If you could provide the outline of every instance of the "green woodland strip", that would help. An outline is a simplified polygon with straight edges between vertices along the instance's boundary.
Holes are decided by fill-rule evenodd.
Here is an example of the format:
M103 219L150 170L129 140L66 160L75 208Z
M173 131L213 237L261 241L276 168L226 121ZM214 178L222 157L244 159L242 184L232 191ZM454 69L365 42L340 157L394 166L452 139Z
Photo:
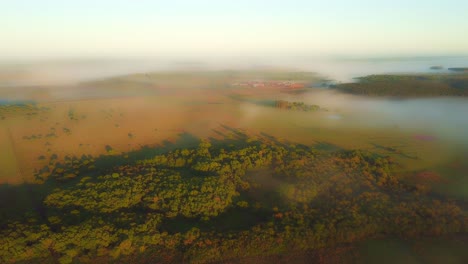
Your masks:
M428 188L409 185L394 171L398 165L389 158L359 151L344 151L325 152L307 146L278 142L272 139L245 138L241 141L212 143L203 140L197 148L179 149L147 159L134 160L112 168L100 168L92 157L70 158L66 163L42 171L43 185L55 186L48 189L33 209L15 217L2 217L0 233L0 263L58 261L62 263L83 262L102 263L121 261L130 258L149 263L180 261L199 263L243 257L267 255L328 247L380 237L396 237L409 238L427 235L437 236L467 232L467 212L458 201L434 195Z

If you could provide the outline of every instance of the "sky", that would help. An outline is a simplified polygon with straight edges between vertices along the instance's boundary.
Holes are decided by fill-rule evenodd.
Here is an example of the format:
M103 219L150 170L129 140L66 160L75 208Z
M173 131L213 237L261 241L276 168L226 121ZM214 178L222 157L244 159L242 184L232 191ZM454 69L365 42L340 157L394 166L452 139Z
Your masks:
M202 56L261 56L284 55L288 56L317 55L445 55L468 54L468 0L394 0L390 1L372 0L287 0L282 1L268 0L203 0L197 1L161 0L82 0L78 1L56 0L0 0L0 59L38 57L175 56L181 57Z

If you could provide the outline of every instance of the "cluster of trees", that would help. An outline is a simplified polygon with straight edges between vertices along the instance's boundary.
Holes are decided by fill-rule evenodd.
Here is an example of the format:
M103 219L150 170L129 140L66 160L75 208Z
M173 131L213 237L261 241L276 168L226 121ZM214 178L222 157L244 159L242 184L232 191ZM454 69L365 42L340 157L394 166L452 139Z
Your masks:
M43 106L39 106L36 104L32 102L14 101L4 101L0 100L0 119L4 120L5 119L9 116L14 116L19 114L24 115L29 119L33 116L37 116L41 112L50 110L48 109L50 108Z
M61 182L72 179L76 178L77 176L92 172L96 170L95 159L92 155L82 155L81 157L71 156L65 156L60 162L57 154L51 154L48 158L49 163L37 171L35 169L34 176L37 183L42 183L47 180L52 180ZM43 160L48 159L44 156L40 156L39 159Z
M316 105L310 105L306 104L303 102L290 102L282 100L277 100L279 101L276 101L275 105L277 108L290 110L297 111L303 111L308 112L321 110L320 106Z
M395 173L395 162L389 158L359 151L320 152L308 146L281 143L265 139L250 139L234 144L213 144L203 140L197 148L181 149L113 168L98 176L78 170L76 178L57 181L57 177L50 177L56 187L46 193L39 210L26 211L22 219L0 221L0 262L7 263L30 261L57 260L63 264L75 261L92 262L98 259L109 260L137 258L142 262L155 263L155 256L171 256L175 262L185 261L198 263L250 256L276 254L296 250L315 249L377 237L393 236L410 237L425 235L439 235L466 233L468 226L467 210L457 201L434 196L427 189L423 192L414 186L408 184ZM93 162L92 157L85 156L81 160L70 159L64 166L64 172L84 161ZM226 225L230 218L244 225Z
M78 115L75 110L76 109L70 108L68 112L68 116L70 120L75 121L77 121L81 119L85 119L86 118L86 114Z
M448 96L468 96L468 74L432 74L430 75L374 75L358 78L358 82L354 83L346 83L334 85L332 87L341 91L353 94L375 96L412 97L425 97Z

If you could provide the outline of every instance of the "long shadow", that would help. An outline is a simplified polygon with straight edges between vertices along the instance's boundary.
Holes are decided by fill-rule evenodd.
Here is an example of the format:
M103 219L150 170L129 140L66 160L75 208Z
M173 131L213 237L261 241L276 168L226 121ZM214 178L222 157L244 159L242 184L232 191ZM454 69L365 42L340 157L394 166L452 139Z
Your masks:
M319 151L332 152L340 151L344 150L343 148L333 144L327 142L319 141L312 145L312 149L313 148Z
M208 138L210 142L215 148L220 149L220 148L225 149L236 149L245 147L248 143L249 136L244 132L239 129L234 128L223 124L220 124L221 129L226 131L226 132L215 129L211 129L215 134L219 136L219 138L210 137Z
M248 137L246 133L245 133L239 129L233 128L223 124L221 124L221 127L237 136L238 139L247 139Z
M275 137L264 132L262 132L258 135L253 136L249 135L245 132L240 129L234 128L223 124L219 124L221 128L227 132L223 132L215 129L211 130L218 135L221 139L212 138L214 137L209 138L212 144L218 147L222 146L226 146L230 149L236 149L243 148L247 146L252 145L264 143L269 143L280 146L286 147L290 142L286 140L284 141L280 141Z
M0 185L0 228L8 221L12 220L12 221L24 218L24 214L28 214L32 216L36 216L38 219L45 220L46 216L46 209L42 203L43 199L50 189L48 185L41 185L25 183L20 185L16 185L4 184Z
M200 143L200 139L196 137L189 133L184 132L179 135L178 139L174 142L169 141L165 139L162 144L154 146L150 146L146 145L141 148L137 150L117 155L100 155L96 160L94 165L102 170L108 170L118 166L127 165L132 165L139 160L151 158L157 155L160 155L179 148L185 148L196 147Z
M416 156L411 156L407 154L402 152L402 151L392 147L388 147L381 145L380 145L376 143L370 143L374 148L388 152L395 155L398 155L404 158L416 160L419 158Z
M282 142L280 141L275 137L271 135L264 132L261 132L260 134L262 137L262 139L266 140L275 144L283 147L287 147L291 142L289 140L285 140Z
M247 141L251 138L246 133L238 129L222 124L219 125L229 133L224 133L221 131L215 129L211 130L223 139L210 138L210 141L215 145L228 145L233 144L239 147L243 147L248 144ZM299 144L296 142L292 142L286 139L280 141L274 136L265 132L260 132L259 140L262 142L269 142L278 146L287 147L293 144L298 147L309 148L315 149L316 151L332 152L345 150L343 148L333 144L326 142L322 141L318 141L314 144L310 146L307 146L303 144Z

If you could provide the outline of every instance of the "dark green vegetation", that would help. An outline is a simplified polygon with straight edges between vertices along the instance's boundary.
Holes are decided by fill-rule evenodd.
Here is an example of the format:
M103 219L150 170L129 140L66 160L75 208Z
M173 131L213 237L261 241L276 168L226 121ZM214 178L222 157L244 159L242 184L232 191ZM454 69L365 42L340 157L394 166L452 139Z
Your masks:
M12 101L0 100L0 120L3 120L9 117L17 116L19 114L25 114L27 117L29 119L35 116L38 116L41 111L47 111L50 109L46 107L41 107L37 106L34 102L26 101Z
M306 104L303 102L290 102L282 100L278 100L277 102L276 100L276 106L277 108L290 110L297 111L304 111L306 112L317 111L321 109L318 105L310 105Z
M69 119L72 120L78 121L78 120L86 118L86 116L84 115L79 116L74 109L70 108L72 109L69 109L68 114Z
M468 67L458 67L454 68L448 68L448 70L458 72L468 72Z
M345 83L332 86L334 88L344 92L358 95L379 96L387 96L404 98L421 97L456 96L468 96L468 74L420 74L418 75L371 75L364 77L358 78L356 83Z
M55 162L56 156L51 157L51 166L40 173L44 184L11 187L10 193L19 193L21 187L37 199L35 205L21 211L21 207L2 209L0 241L0 262L56 262L129 263L130 259L135 263L182 262L205 262L326 249L374 238L415 238L423 236L436 236L466 234L468 227L466 205L461 201L450 199L433 194L427 186L410 184L397 171L399 166L390 158L354 150L339 150L327 151L303 145L280 142L271 137L251 138L237 131L238 138L224 141L202 141L197 147L174 150L140 158L130 154L96 157L68 157L63 165Z

